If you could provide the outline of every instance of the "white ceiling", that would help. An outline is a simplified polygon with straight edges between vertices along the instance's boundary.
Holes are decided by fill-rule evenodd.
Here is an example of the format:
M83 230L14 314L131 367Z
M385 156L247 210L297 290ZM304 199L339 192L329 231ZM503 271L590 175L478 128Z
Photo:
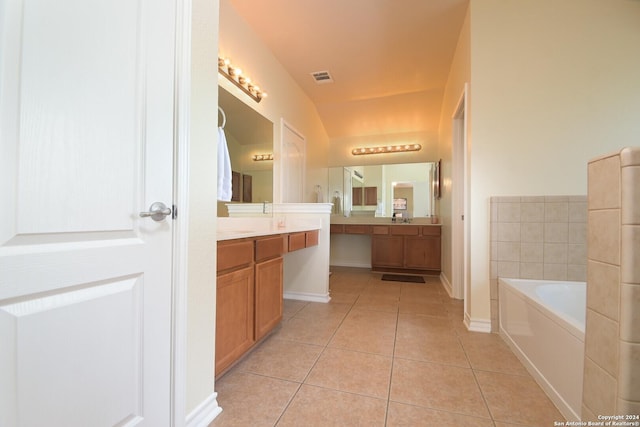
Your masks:
M375 135L378 142L391 143L401 135L420 135L420 138L437 139L443 93L458 38L469 0L230 0L231 4L252 28L315 104L326 131L333 144L342 142L352 143ZM328 70L335 82L317 85L309 73Z

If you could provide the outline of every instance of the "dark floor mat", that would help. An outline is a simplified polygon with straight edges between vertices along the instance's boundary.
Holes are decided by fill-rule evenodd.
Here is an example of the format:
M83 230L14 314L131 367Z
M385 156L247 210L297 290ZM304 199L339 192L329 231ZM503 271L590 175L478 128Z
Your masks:
M401 275L391 274L383 274L381 280L384 281L408 282L415 283L425 283L424 278L420 276Z

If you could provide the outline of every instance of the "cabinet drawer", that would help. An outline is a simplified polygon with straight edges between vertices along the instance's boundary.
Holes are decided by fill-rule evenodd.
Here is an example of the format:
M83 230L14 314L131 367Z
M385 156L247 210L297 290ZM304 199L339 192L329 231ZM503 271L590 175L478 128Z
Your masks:
M372 234L377 235L388 235L389 233L389 226L384 225L384 226L375 225L373 226L372 227Z
M318 246L319 232L318 230L311 230L313 231L309 231L305 232L305 247Z
M344 225L342 224L330 224L330 233L344 233Z
M293 233L289 235L288 247L288 251L290 252L298 250L305 248L306 240L306 232L301 232L299 233Z
M253 240L241 240L243 241L221 242L218 243L217 252L217 272L241 267L249 264L253 262L254 244Z
M345 233L350 234L370 234L371 232L371 226L369 225L346 224L345 224Z
M398 225L396 226L391 226L390 230L392 235L408 235L415 236L419 235L419 226L403 225Z
M427 236L440 236L441 234L441 227L439 226L423 226L422 229L422 235Z
M256 262L279 256L283 254L284 251L282 235L272 236L273 237L261 238L256 240L255 249L255 258Z

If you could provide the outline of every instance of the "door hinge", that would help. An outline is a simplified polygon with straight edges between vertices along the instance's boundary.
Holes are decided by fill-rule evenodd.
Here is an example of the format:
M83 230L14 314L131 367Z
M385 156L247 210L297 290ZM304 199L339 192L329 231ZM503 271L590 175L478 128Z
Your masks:
M177 214L177 209L176 205L172 205L172 219L174 219L174 221L177 217L178 213Z

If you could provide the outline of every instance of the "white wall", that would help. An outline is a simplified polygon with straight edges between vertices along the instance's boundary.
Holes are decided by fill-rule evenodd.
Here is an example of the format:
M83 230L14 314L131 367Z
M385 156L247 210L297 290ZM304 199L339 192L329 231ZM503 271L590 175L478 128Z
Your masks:
M472 132L470 159L471 281L471 316L489 320L489 197L505 195L548 195L587 194L586 166L589 159L625 146L638 145L640 140L640 87L638 76L640 68L640 2L628 0L471 0L471 78L470 125Z
M217 77L212 71L217 68L218 18L218 0L194 0L192 4L192 38L191 109L189 189L188 296L187 341L187 396L186 409L187 415L214 393L214 345L215 341L216 267L216 187L217 165L216 161L217 127L217 100L218 96Z
M469 83L471 78L470 33L470 9L469 7L462 26L445 89L439 132L439 156L442 160L441 167L441 199L436 201L435 212L441 220L442 244L442 275L451 285L452 281L452 194L452 143L453 137L452 118L464 89L465 83ZM471 139L470 128L467 138Z

